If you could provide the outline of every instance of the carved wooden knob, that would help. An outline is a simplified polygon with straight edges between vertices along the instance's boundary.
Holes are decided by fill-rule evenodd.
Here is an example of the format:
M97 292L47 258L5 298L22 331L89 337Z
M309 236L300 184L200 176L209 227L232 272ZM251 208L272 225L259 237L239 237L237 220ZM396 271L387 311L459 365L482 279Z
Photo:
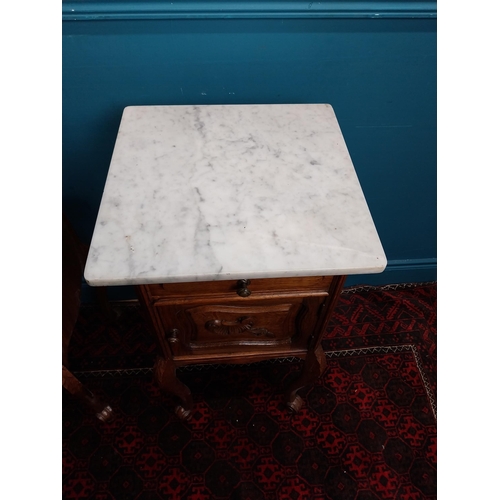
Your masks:
M237 294L242 297L247 297L251 295L251 291L246 287L252 282L250 280L242 279L243 280L238 280L237 285Z

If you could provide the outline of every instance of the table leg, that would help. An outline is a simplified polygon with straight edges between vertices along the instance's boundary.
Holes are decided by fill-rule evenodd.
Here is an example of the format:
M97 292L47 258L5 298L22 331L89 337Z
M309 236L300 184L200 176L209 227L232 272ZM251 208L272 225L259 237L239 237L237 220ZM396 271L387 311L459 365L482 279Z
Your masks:
M302 371L298 378L291 383L286 392L287 407L293 412L298 412L301 408L303 404L303 400L297 393L300 389L312 383L320 377L326 368L326 357L323 349L320 343L314 351L309 351L305 359Z
M329 290L328 297L323 304L319 317L314 330L309 340L309 350L306 356L301 374L296 380L291 383L286 393L287 407L294 412L298 412L302 406L303 402L302 398L297 394L298 390L310 384L319 378L326 369L326 357L323 349L321 345L321 340L326 329L328 321L331 316L340 296L346 277L346 276L334 276Z
M166 359L161 357L157 359L154 368L154 375L160 389L175 396L180 399L182 404L177 406L175 410L176 415L182 420L189 420L192 414L193 402L190 389L177 378L176 373L176 368L174 362L170 359Z
M87 405L94 411L97 418L103 422L107 422L111 420L113 416L113 412L112 408L98 398L88 389L62 364L62 383L63 387Z

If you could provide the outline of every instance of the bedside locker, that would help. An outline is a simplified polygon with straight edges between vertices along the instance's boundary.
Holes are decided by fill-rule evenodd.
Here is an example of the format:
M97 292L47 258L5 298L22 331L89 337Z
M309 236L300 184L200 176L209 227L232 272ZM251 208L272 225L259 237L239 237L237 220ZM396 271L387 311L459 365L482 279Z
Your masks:
M318 378L327 364L320 342L347 275L384 271L386 258L332 107L326 104L286 105L138 106L124 109L84 275L91 286L135 285L161 352L153 372L161 388L179 398L178 417L189 418L193 405L190 390L176 378L176 368L187 364L244 363L291 356L305 359L300 377L288 388L285 397L290 409L297 411L303 403L296 391Z

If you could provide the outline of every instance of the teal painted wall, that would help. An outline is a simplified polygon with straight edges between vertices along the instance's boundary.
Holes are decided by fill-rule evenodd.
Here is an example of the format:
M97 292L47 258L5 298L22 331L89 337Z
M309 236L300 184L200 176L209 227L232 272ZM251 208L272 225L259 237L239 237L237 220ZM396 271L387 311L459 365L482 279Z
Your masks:
M380 275L351 277L347 284L367 283L379 284L436 280L436 12L434 3L364 2L333 3L291 2L253 2L79 2L63 2L62 84L63 208L84 241L90 241L122 111L127 105L168 104L329 103L334 107L389 261L388 270Z

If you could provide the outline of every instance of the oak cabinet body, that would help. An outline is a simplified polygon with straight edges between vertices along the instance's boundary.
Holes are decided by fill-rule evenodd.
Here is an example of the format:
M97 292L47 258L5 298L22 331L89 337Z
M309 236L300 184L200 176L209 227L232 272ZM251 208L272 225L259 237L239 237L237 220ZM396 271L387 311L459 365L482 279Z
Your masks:
M162 357L155 367L155 374L161 386L181 399L182 405L177 411L180 416L188 416L192 406L189 390L184 386L179 392L180 383L175 376L175 368L186 364L227 363L245 363L274 358L293 356L306 359L302 375L318 363L318 375L324 362L321 341L329 314L334 307L344 281L343 275L314 277L244 280L246 292L242 294L242 280L207 282L142 285L137 287L140 299L147 311L161 351ZM287 396L289 407L296 409L301 404L295 391L312 380L307 375L299 387L290 389Z

